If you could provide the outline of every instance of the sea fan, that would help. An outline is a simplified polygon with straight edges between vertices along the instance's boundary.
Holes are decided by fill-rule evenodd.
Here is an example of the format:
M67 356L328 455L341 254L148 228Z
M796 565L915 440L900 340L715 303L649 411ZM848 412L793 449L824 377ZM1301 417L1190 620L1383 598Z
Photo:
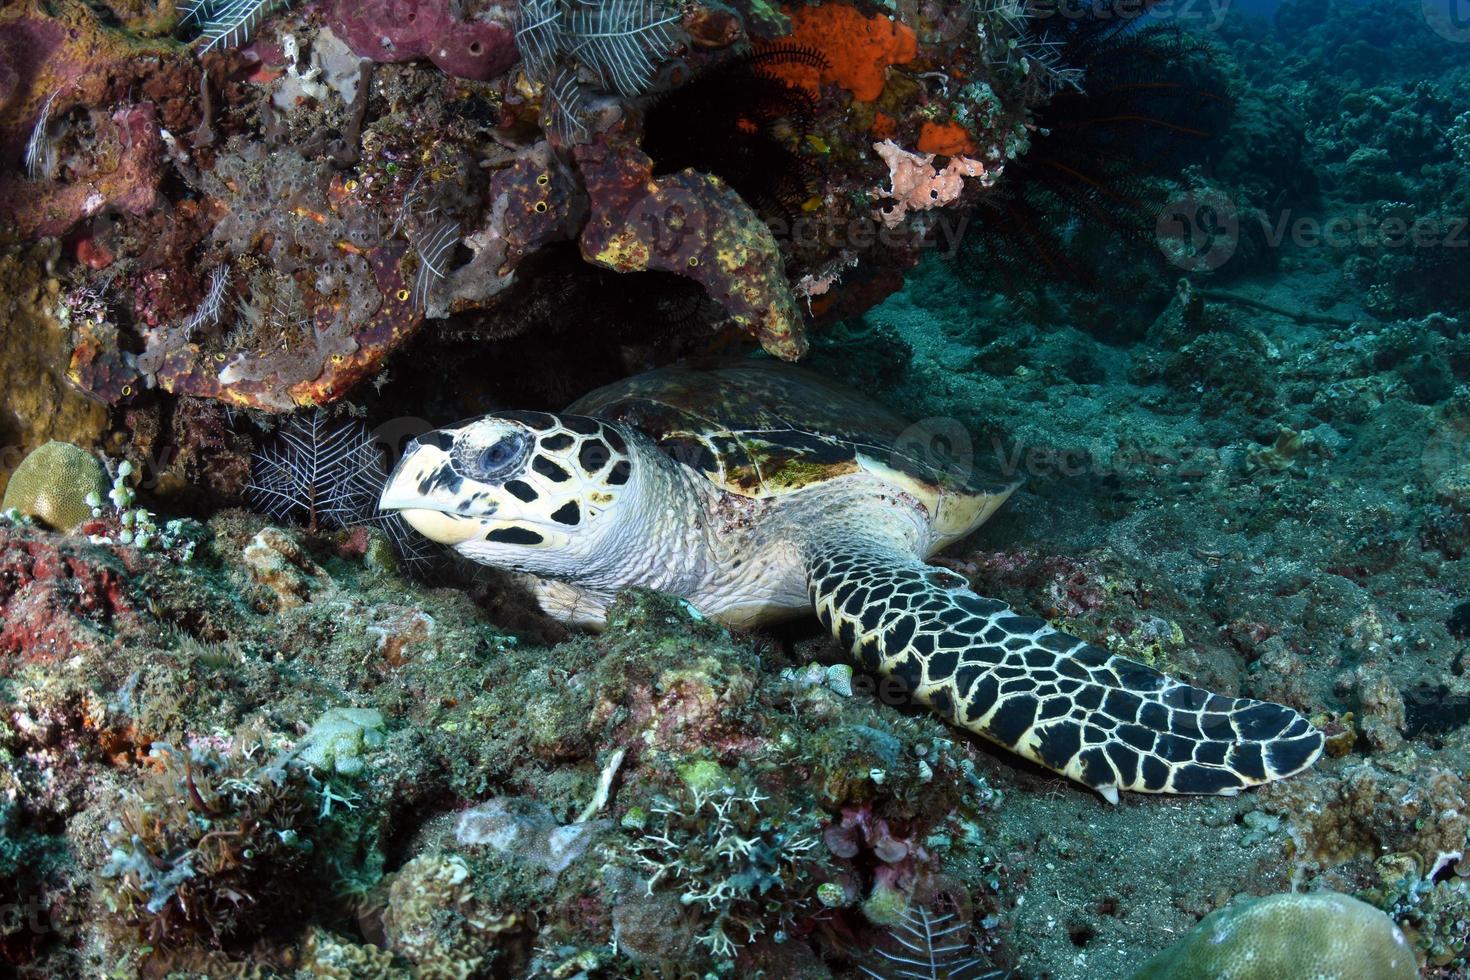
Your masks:
M580 61L597 72L605 85L630 98L637 96L647 89L657 64L675 45L673 26L681 20L680 15L653 0L574 0L569 17L568 32L569 49Z
M969 926L951 913L934 917L926 908L906 909L903 919L889 934L899 952L880 948L876 950L887 962L874 969L860 964L860 968L867 976L881 980L1005 980L1015 975L1009 971L988 969L983 958L973 946L961 940Z
M197 24L200 30L199 38L208 40L201 50L201 54L217 47L225 48L237 46L245 42L264 19L276 10L288 4L291 0L189 0L184 6L180 25Z
M321 410L288 418L279 428L274 442L254 456L248 494L255 508L277 520L304 523L310 529L342 529L362 525L376 525L388 536L403 563L413 571L426 572L442 563L442 550L408 526L397 512L382 512L376 503L388 477L384 445L356 419L334 421Z

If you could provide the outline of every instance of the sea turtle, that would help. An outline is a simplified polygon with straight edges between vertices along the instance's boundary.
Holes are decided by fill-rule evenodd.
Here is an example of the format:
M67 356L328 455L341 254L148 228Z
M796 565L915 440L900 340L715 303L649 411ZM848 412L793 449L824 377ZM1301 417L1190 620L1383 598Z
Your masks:
M1280 704L1211 694L1071 636L971 591L964 577L923 560L973 531L1007 499L1018 483L965 476L928 452L911 427L865 398L801 369L754 359L702 369L687 365L657 370L593 391L561 413L504 411L424 434L408 446L381 495L381 508L398 511L416 530L480 563L528 574L546 611L566 621L596 627L619 589L641 585L681 596L702 613L739 628L812 612L864 668L892 678L941 717L1093 789L1116 804L1119 791L1225 794L1303 770L1319 756L1324 738L1301 714Z

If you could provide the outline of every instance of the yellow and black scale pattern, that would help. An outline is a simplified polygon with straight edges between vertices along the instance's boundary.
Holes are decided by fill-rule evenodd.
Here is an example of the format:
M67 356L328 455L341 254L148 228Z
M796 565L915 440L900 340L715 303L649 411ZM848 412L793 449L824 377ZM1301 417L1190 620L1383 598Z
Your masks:
M1300 713L1280 704L1212 694L1056 630L1040 619L1017 616L1004 603L974 594L961 576L925 564L903 550L856 538L812 545L807 556L809 595L821 621L867 670L896 678L912 696L942 717L1061 774L1086 784L1116 803L1118 790L1158 793L1231 794L1243 788L1292 775L1313 764L1323 748L1323 736Z

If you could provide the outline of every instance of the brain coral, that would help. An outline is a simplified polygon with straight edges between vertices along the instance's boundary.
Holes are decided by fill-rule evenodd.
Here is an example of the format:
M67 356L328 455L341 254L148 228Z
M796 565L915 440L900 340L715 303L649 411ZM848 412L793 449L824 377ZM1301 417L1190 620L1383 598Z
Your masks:
M1213 912L1203 920L1186 937L1145 964L1131 980L1281 980L1286 977L1319 980L1414 980L1419 976L1416 959L1403 933L1387 915L1370 905L1345 895L1324 892L1311 894L1279 894L1251 900Z
M69 531L90 517L92 509L86 498L93 492L102 498L109 488L102 465L89 452L69 443L51 440L30 453L10 477L1 506L5 510L14 509L57 530Z

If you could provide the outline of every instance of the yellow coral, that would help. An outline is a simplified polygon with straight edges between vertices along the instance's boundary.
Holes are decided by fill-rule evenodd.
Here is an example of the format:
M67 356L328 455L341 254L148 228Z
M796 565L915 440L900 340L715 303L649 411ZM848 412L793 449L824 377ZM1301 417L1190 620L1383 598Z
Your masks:
M95 493L100 499L109 491L106 473L93 455L70 443L51 440L27 455L11 476L0 507L6 510L14 509L57 530L70 531L90 517L92 507L87 501L88 495Z

